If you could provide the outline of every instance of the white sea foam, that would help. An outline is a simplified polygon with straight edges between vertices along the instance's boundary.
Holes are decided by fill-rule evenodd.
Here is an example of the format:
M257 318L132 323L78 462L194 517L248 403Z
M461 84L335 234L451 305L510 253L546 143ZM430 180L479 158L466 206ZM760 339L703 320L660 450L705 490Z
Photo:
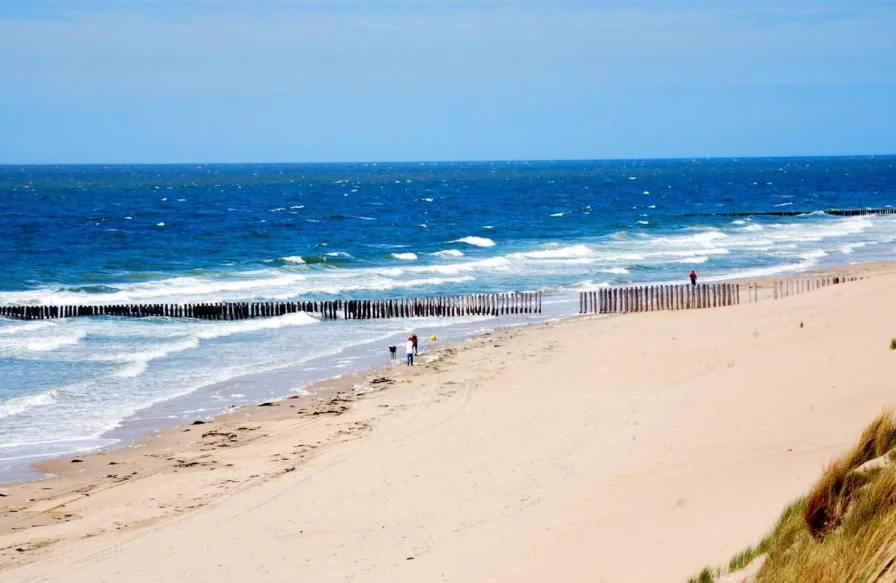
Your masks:
M58 390L52 389L37 394L18 397L4 402L0 402L0 418L11 417L9 416L18 415L36 407L51 405L57 402L59 395Z
M590 248L583 244L551 249L512 254L508 257L516 259L531 259L535 260L556 259L567 259L589 257L593 256L594 252Z
M492 239L474 236L463 237L463 238L452 241L449 243L462 243L477 247L488 248L494 247L496 244Z
M119 378L134 378L143 374L147 369L150 362L154 360L160 359L175 353L193 349L199 346L199 338L191 337L178 342L160 346L141 352L131 352L101 357L96 360L104 362L115 362L126 363L124 367L113 373L112 376Z
M857 249L862 248L867 246L867 243L861 242L846 244L840 247L839 251L843 254L852 254Z
M165 223L163 222L158 222L156 226L160 227L164 227L165 225Z
M649 221L638 220L637 223L643 225L648 225L649 223Z
M412 287L431 286L436 286L448 284L466 283L467 282L475 281L475 278L470 276L461 276L463 277L445 278L430 278L412 279L404 282L404 286Z
M197 348L203 340L210 340L224 337L292 326L301 326L319 323L318 319L306 313L293 313L278 317L259 319L216 323L212 324L200 323L188 334L173 342L152 347L142 351L135 352L131 350L121 353L96 357L95 361L114 363L125 363L125 367L115 372L113 376L121 378L131 378L143 375L151 361L161 359L173 354Z
M51 335L42 335L21 337L5 335L0 343L0 353L9 352L16 354L31 353L52 352L67 347L77 345L87 335L83 329L65 329L57 331Z
M784 203L773 205L776 207L783 207L790 206L794 203L790 202L786 202Z
M683 258L669 261L669 263L680 264L703 264L708 262L710 258L706 256L695 256L693 257Z
M603 273L617 275L627 275L631 273L628 269L620 267L601 269L600 272Z
M22 334L56 326L56 324L51 322L33 322L25 324L13 324L0 328L0 335Z
M559 213L554 213L549 216L551 217L561 217L565 215L567 213L563 212L557 212Z
M448 249L432 253L433 257L434 256L445 258L462 257L465 255L462 251L454 249Z
M719 240L728 238L728 235L716 229L712 229L693 235L665 237L660 237L653 239L652 243L656 245L669 246L714 246Z
M610 284L607 282L596 282L591 280L582 281L576 282L568 286L568 288L584 291L592 291L600 289L604 289L610 287Z
M306 263L304 259L302 257L298 256L290 256L282 258L282 261L289 263L298 264L304 264Z
M394 259L406 261L413 261L418 259L418 256L414 253L409 252L407 253L394 253L390 254Z

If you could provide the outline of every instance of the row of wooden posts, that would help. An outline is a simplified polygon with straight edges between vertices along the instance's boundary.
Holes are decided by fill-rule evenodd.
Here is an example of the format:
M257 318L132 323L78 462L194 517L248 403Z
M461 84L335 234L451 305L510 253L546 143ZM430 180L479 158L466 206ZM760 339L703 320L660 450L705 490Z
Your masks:
M740 303L739 289L736 284L717 284L685 285L661 285L603 289L594 291L580 292L579 303L579 313L622 313L673 310L695 309L735 305Z
M777 299L807 292L842 283L858 281L863 278L855 276L848 276L846 277L836 277L809 279L787 280L775 281L773 287L773 298Z
M602 313L622 313L667 310L695 309L736 305L741 303L741 286L737 284L720 283L719 284L683 285L661 285L602 289L594 291L579 292L579 314ZM777 299L811 291L842 283L857 281L863 278L854 276L801 279L774 281L772 285L772 298ZM745 284L746 302L757 302L760 298L760 287L758 283L750 282Z
M494 316L517 314L536 314L542 312L542 292L513 292L498 294L481 294L461 296L372 300L346 300L290 302L229 303L101 305L27 306L0 306L0 316L14 319L31 320L100 316L189 318L211 320L237 320L281 316L294 313L318 314L322 319L373 319L427 317Z

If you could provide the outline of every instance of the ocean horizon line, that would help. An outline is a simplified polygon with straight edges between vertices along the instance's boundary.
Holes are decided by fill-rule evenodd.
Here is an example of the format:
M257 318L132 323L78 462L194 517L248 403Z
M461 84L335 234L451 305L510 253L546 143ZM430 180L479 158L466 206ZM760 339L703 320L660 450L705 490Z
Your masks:
M783 160L842 160L896 158L896 152L889 153L831 154L761 155L733 155L650 157L567 158L511 158L453 159L359 160L279 161L186 161L178 162L152 161L102 162L0 162L0 168L57 167L114 167L243 166L338 166L373 165L431 165L454 164L503 164L532 163L538 164L579 163L660 162L711 161L760 161Z

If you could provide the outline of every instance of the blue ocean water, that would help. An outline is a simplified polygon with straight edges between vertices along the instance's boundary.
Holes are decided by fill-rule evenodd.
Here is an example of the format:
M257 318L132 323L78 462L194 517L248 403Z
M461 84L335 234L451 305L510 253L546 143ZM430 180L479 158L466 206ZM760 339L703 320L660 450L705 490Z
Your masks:
M555 316L573 312L577 290L639 282L677 282L694 267L704 281L791 273L831 264L892 259L896 250L896 216L836 218L817 212L811 216L745 219L684 215L728 212L883 207L896 201L896 157L720 160L378 164L111 166L0 166L1 303L57 304L178 302L240 300L364 298L544 289ZM110 432L128 421L158 414L158 406L242 376L290 367L297 375L294 387L277 383L277 392L301 387L300 371L343 366L354 358L351 347L446 323L389 321L322 323L307 315L296 314L274 319L238 322L103 319L33 322L0 321L0 464L110 444ZM206 393L217 411L252 398L236 389ZM467 325L488 325L474 318Z

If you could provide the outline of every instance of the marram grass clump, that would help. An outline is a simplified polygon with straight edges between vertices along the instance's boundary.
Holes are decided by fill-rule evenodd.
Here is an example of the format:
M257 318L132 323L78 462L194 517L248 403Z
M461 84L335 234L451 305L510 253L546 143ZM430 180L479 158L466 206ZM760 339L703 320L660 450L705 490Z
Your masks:
M765 560L752 582L758 583L789 583L793 582L834 583L880 583L896 581L896 417L889 411L878 417L864 432L852 450L829 466L809 494L787 507L772 530L760 543L737 554L731 559L725 572L738 572L757 558L764 555ZM707 568L691 582L716 581L721 571Z

